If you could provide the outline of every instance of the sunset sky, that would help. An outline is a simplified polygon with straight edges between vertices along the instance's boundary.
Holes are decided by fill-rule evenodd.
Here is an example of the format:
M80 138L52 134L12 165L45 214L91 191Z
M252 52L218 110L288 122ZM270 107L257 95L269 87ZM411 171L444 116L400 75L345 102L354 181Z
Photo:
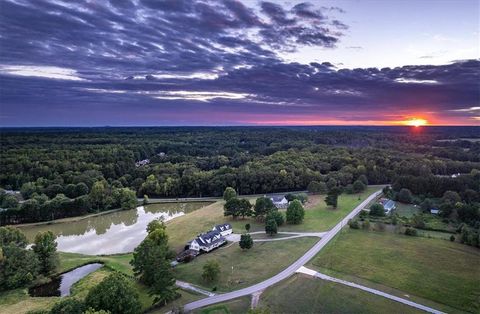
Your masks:
M46 126L225 125L480 125L480 2L475 0L397 0L275 1L112 0L108 1L4 0L0 2L0 126Z

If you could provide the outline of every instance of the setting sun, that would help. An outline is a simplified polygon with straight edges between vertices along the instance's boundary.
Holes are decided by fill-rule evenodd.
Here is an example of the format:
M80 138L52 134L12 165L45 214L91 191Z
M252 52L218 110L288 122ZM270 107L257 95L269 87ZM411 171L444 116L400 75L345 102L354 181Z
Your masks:
M427 125L427 120L423 119L415 118L413 118L405 121L405 125L410 126L418 127Z

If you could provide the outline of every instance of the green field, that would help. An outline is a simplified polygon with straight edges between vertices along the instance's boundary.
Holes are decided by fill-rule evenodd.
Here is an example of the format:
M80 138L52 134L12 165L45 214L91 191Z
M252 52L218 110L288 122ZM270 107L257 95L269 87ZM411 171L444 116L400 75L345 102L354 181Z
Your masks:
M219 291L231 291L255 284L280 272L306 252L319 238L299 238L290 240L269 242L255 243L251 250L242 251L237 243L227 247L221 248L208 254L198 256L195 260L187 264L181 264L176 267L175 274L178 279L211 289L216 286ZM221 275L217 283L207 283L201 277L203 265L210 260L216 260L221 266Z
M264 231L264 224L259 222L252 218L240 218L234 219L223 216L223 201L219 201L194 211L184 216L179 217L167 223L167 229L171 246L177 250L182 250L186 242L192 239L201 233L210 230L214 225L227 222L232 224L235 233L241 233L245 231L244 227L247 222L251 225L251 232L258 231ZM279 231L309 231L316 232L327 231L334 226L356 206L372 193L380 188L378 187L369 187L366 191L360 194L342 194L339 198L339 204L337 209L328 208L323 200L324 195L315 195L310 198L316 198L317 202L311 207L306 209L305 218L303 223L299 225L284 225L279 228ZM256 199L249 198L252 205Z
M295 275L264 291L260 298L259 307L268 307L272 313L300 313L305 314L312 313L400 313L404 314L411 313L423 313L413 308L396 302L361 290L338 284L318 279L307 277L303 275Z
M368 282L384 285L413 295L440 303L457 309L475 312L479 310L480 284L480 250L475 248L449 241L419 237L411 237L384 232L368 232L360 230L346 229L338 236L321 252L310 262L308 266L323 272L329 272L334 276L368 285Z
M337 209L333 209L327 206L323 200L325 196L319 195L313 196L320 198L317 204L311 208L306 209L303 223L298 225L285 225L279 228L280 231L298 231L321 232L330 230L333 227L359 204L371 194L379 189L379 187L368 187L365 191L359 194L343 194L339 196Z

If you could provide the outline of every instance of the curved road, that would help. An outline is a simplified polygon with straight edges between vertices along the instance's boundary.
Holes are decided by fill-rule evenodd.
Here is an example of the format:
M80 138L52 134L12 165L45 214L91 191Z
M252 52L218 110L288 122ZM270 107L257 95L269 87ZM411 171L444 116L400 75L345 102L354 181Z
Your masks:
M365 206L383 191L379 190L371 195L360 204L332 229L308 251L301 257L287 268L278 274L264 281L249 287L227 293L217 295L192 302L185 305L184 309L186 312L213 304L226 301L240 297L250 295L254 293L265 289L291 276L302 266L315 256L348 222L348 220L356 216Z

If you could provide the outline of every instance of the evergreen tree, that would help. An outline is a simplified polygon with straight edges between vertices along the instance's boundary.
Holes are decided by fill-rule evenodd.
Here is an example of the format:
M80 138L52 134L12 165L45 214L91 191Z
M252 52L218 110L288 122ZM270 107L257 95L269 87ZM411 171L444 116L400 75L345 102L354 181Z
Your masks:
M253 247L253 241L250 234L242 234L240 239L239 246L243 249L247 249L247 250Z

